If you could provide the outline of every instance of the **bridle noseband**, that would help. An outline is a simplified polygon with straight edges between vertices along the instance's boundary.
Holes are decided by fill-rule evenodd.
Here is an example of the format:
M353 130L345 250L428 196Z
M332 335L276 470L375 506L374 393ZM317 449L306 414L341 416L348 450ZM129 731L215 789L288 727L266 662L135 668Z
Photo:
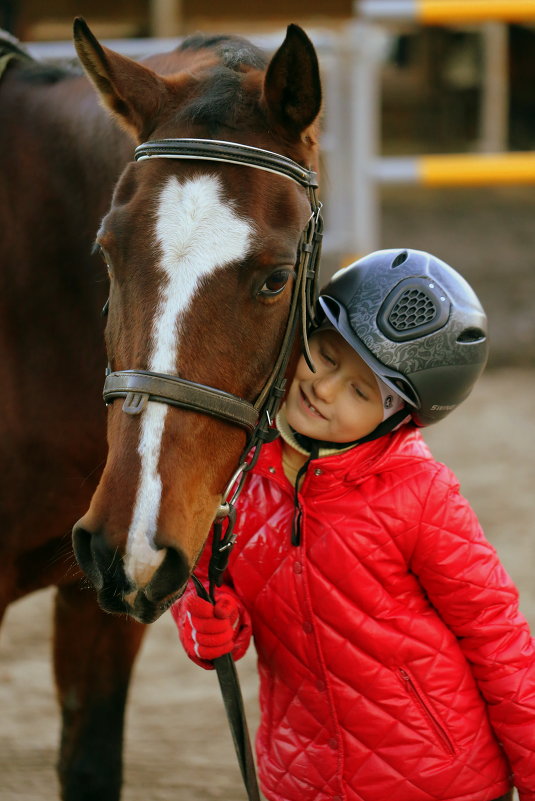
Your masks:
M317 174L286 157L263 149L226 141L182 138L157 140L139 145L134 152L137 161L155 158L210 161L242 165L276 174L295 181L305 189L311 206L311 214L300 239L295 270L296 275L286 328L280 350L271 373L256 401L252 403L222 390L193 382L178 376L140 370L108 371L103 390L104 401L109 404L120 397L124 398L123 411L133 415L141 414L150 400L213 416L246 429L249 436L242 460L224 493L217 515L219 519L228 518L227 529L218 546L220 553L227 552L233 543L232 526L234 514L234 505L246 475L256 461L262 444L275 438L276 434L272 425L285 392L285 377L298 326L300 321L304 352L309 365L313 369L307 338L307 327L314 318L318 283L318 267L323 228L320 203L317 198ZM224 567L221 565L213 578L216 583ZM246 457L255 448L252 460Z

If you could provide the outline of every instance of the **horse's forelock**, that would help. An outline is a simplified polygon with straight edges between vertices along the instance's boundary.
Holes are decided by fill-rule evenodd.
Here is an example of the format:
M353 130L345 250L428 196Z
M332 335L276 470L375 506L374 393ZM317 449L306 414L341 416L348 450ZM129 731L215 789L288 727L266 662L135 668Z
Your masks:
M180 108L180 118L199 125L206 125L211 129L234 125L237 116L244 117L248 109L259 98L250 96L245 90L242 75L222 66L217 66L199 82L200 92Z
M251 118L256 113L261 92L261 78L267 63L264 53L246 40L238 37L220 36L206 36L198 34L188 37L174 52L179 58L178 63L170 63L163 72L174 94L180 94L180 102L172 121L174 126L191 124L206 127L210 136L217 136L218 130L225 127L235 127L237 118L241 121ZM180 93L176 88L180 84Z

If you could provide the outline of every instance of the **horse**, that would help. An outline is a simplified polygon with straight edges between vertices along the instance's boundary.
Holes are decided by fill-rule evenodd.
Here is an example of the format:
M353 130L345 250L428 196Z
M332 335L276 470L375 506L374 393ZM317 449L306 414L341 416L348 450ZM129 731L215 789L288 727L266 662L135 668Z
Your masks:
M86 513L73 528L74 550L78 563L96 589L101 608L147 623L155 621L183 592L217 515L227 513L225 489L250 442L247 438L248 421L239 419L241 408L256 411L280 351L292 351L286 363L289 376L299 351L299 337L286 336L294 285L303 290L307 279L298 273L304 233L318 208L310 192L318 166L318 119L322 103L319 67L314 47L302 29L290 24L284 41L267 65L259 50L243 40L189 38L175 54L156 61L159 71L140 65L102 46L81 19L75 23L75 44L80 61L105 106L137 143L136 158L122 173L96 239L111 277L106 339L109 373L104 392L108 405L108 453L102 476Z
M296 26L290 26L283 44L269 61L256 47L238 37L191 37L175 50L137 63L101 46L82 19L75 21L75 42L86 76L71 68L37 64L13 41L0 43L0 224L2 433L0 450L3 478L0 550L0 621L9 604L42 587L57 586L54 619L54 670L62 722L58 772L63 801L118 801L121 786L124 713L131 671L146 628L183 589L219 507L222 487L233 473L248 437L249 411L241 410L260 393L286 333L297 248L310 215L310 204L294 166L318 167L317 124L322 99L317 61L310 39ZM186 375L191 383L218 387L211 404L226 406L228 416L214 417L150 401L130 415L112 400L106 413L99 391L106 360L114 370ZM133 161L133 148L144 140L226 138L237 145L282 154L289 176L268 158L258 170L239 163L159 158ZM122 408L144 397L129 393ZM77 518L72 537L79 568L72 555L70 531ZM297 352L294 346L288 365L289 375ZM83 573L97 589L98 604ZM109 309L104 330L100 309Z

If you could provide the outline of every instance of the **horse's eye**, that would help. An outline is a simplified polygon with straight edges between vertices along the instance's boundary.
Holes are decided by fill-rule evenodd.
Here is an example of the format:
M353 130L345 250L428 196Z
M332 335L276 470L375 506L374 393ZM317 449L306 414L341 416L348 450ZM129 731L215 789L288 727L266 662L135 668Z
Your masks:
M268 277L260 289L259 294L266 297L272 297L281 293L285 287L290 277L293 273L289 270L277 270Z
M101 243L96 242L93 249L93 253L98 253L106 265L106 266L110 280L112 276L112 273L109 256L104 249L100 244Z

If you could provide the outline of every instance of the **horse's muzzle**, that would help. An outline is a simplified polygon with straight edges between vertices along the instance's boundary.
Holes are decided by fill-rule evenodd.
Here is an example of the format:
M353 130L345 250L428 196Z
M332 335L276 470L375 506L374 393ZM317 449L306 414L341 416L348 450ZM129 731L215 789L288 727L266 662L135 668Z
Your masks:
M80 567L96 590L99 604L105 612L130 615L141 623L152 623L181 595L185 588L190 572L187 561L181 552L173 548L166 548L163 560L146 586L135 586L125 573L123 560L116 549L108 546L102 533L89 532L78 523L73 530L73 547L76 559Z

